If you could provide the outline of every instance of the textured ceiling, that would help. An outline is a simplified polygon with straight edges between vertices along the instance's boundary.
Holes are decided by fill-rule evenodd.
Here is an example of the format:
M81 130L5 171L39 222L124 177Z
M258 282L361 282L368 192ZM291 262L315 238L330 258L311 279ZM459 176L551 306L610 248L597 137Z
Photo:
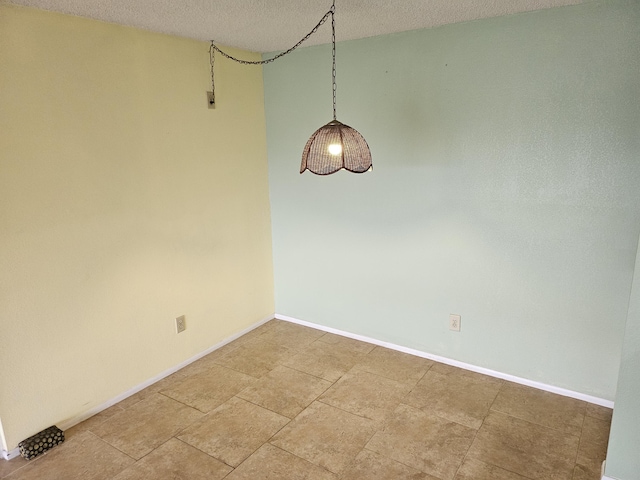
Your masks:
M287 49L305 35L330 8L332 0L79 0L9 0L10 3L70 14L205 41L213 39L218 43L258 52L268 52ZM582 3L586 0L336 0L336 33L338 41L353 39L517 13L535 10ZM330 28L327 24L304 45L311 45L330 42Z

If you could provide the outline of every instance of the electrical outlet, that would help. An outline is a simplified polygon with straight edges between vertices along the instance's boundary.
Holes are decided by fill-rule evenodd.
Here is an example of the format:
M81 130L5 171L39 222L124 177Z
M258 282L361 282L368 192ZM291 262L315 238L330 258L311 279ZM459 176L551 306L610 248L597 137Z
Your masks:
M176 333L180 333L186 330L186 319L185 315L181 315L175 319L176 323Z
M459 315L454 314L450 314L449 319L449 328L450 330L459 332L461 328L461 316Z

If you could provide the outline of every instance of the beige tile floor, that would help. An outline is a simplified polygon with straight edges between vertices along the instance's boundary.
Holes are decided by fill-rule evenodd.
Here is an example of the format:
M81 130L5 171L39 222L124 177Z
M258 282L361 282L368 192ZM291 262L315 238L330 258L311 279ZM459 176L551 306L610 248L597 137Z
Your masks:
M539 480L600 480L600 465L605 458L611 414L608 409L290 323L273 320L174 374L65 432L67 441L30 463L20 458L0 462L0 478L11 480L262 480L287 479L314 480Z

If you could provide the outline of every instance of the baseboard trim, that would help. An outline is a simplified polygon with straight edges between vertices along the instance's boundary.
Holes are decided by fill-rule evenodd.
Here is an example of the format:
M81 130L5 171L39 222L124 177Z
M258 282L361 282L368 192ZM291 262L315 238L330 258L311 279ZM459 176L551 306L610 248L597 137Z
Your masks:
M4 450L4 449L0 450L0 458L2 458L7 461L17 457L20 455L19 448L15 448L15 449L8 451Z
M276 314L275 318L281 320L302 325L354 339L410 354L467 370L502 379L534 388L577 399L590 403L610 408L614 408L614 402L612 401L535 381L466 363L436 355L357 334L321 325L280 314Z
M270 315L257 322L237 333L227 338L207 349L199 353L175 366L162 372L156 376L111 399L104 403L73 417L57 423L57 426L64 431L74 426L104 410L135 394L153 384L174 373L199 359L218 349L242 336L276 317L274 315Z

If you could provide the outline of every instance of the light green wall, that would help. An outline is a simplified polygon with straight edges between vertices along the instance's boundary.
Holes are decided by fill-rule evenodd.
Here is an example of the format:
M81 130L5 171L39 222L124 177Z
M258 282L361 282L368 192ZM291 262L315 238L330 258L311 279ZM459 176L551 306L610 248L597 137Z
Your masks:
M302 147L312 132L331 119L330 46L305 48L264 69L277 313L287 315L607 399L614 399L619 361L640 226L640 115L637 100L640 96L640 4L636 1L598 1L576 6L348 42L338 44L338 119L358 129L371 145L375 170L362 176L341 172L328 178L298 173ZM448 313L462 314L462 332L448 331Z
M640 244L636 260L635 272L627 321L614 412L612 423L606 467L606 475L620 480L640 480L640 458L639 454L640 440L640 273Z
M28 8L0 5L0 410L7 450L48 426L77 417L173 367L273 313L273 281L262 69L248 69L224 60L216 63L217 109L208 110L205 93L210 87L208 44ZM187 331L175 334L174 317L186 313Z

